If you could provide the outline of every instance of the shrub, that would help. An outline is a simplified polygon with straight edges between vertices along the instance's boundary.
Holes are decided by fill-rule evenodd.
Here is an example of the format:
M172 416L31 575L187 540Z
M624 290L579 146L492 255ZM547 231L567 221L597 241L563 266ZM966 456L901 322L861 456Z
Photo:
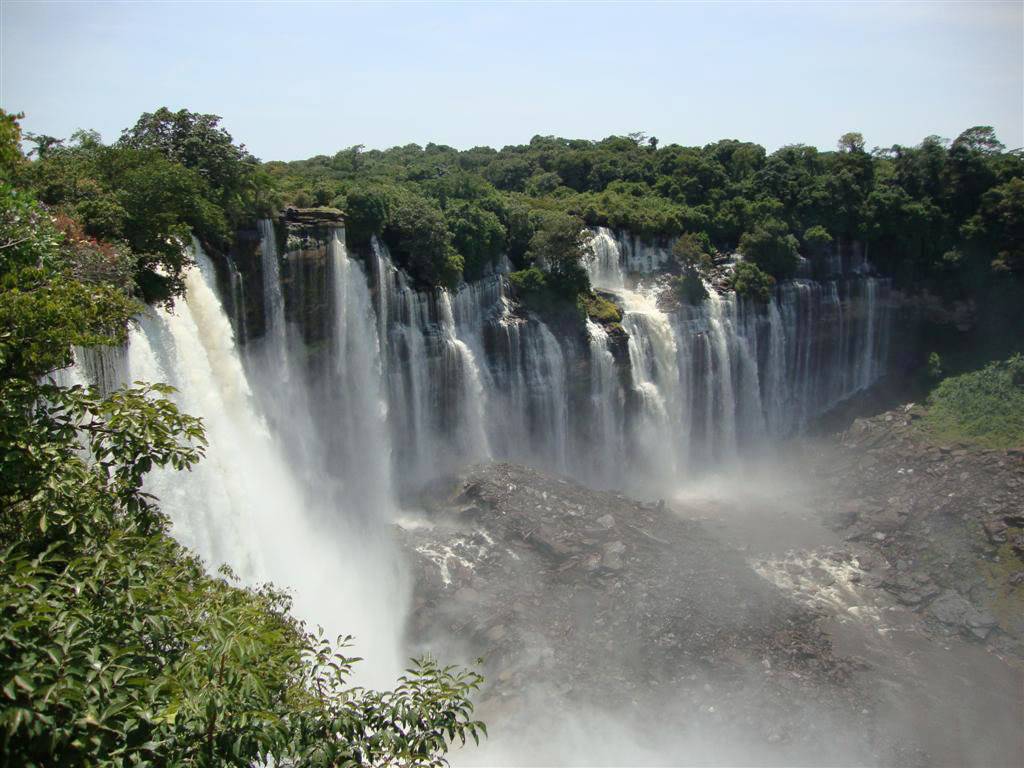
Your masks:
M994 362L979 370L944 379L932 390L928 400L929 408L924 420L925 428L938 440L967 442L991 448L1007 448L1024 444L1024 356L1018 353L1005 361Z
M391 206L388 190L378 186L360 187L349 190L342 200L336 201L345 212L346 236L356 243L368 243L374 234L380 234L388 220Z
M509 276L510 281L517 290L524 294L535 293L545 290L547 286L547 282L546 277L543 271L536 267L529 267L529 268L513 272Z
M755 264L745 261L737 262L728 284L738 295L762 302L769 302L776 281L771 275L767 274Z
M575 301L577 295L590 290L589 278L582 261L588 253L590 235L576 217L559 213L545 213L539 217L526 254L527 261L539 266L544 270L548 288L564 298Z
M795 237L789 233L785 224L777 219L769 218L763 221L752 230L743 235L739 244L739 249L745 259L774 277L781 278L790 277L795 273L798 261L798 243Z
M687 270L681 275L675 278L673 282L674 294L681 304L696 305L706 300L710 296L699 274L694 270Z
M589 318L601 324L608 325L621 323L622 313L618 306L606 297L592 291L580 295L579 305Z
M472 203L457 201L448 207L445 212L445 219L452 236L454 248L464 258L466 278L471 280L480 276L489 265L493 265L506 247L506 230L498 216L494 213Z
M674 243L672 249L672 254L676 263L681 269L710 270L712 266L711 246L710 241L706 233L687 232L681 235Z
M462 276L463 260L451 245L451 235L446 224L444 214L433 200L406 189L396 187L391 197L389 216L383 231L383 235L398 263L417 281L426 285L446 285L450 287L457 285Z
M821 252L833 243L833 238L823 226L819 225L815 225L806 229L803 236L803 240L807 247L813 252Z

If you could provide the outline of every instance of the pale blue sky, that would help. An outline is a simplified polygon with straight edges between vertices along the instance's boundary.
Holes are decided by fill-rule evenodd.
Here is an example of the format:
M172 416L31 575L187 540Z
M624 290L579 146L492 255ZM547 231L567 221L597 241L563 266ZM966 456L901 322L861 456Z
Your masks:
M110 141L142 113L163 105L219 114L228 130L262 159L298 159L360 143L376 148L433 141L460 147L524 143L537 133L589 139L643 130L666 143L701 144L721 138L752 139L772 149L794 142L831 148L841 133L861 130L869 145L914 144L930 133L950 137L975 124L992 124L1009 148L1024 145L1024 3L738 3L497 3L58 2L1 0L0 107L25 112L24 129L65 137L77 128L94 128Z

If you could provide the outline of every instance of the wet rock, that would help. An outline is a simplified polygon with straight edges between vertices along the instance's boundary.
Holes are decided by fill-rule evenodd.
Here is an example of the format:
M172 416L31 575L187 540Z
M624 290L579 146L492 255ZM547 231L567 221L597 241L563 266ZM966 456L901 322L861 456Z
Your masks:
M872 524L876 530L885 533L892 533L903 527L905 517L901 516L895 509L888 509L872 516Z
M921 610L930 629L954 629L971 638L1003 643L1013 656L1024 659L1024 624L1003 617L1016 609L1021 579L1015 575L1024 560L1024 461L1024 452L990 451L960 443L938 445L908 417L923 407L896 408L887 421L886 414L859 419L849 430L826 441L808 439L810 460L830 491L824 503L834 510L833 524L857 555L859 567L872 571L861 577L861 587L881 586L905 605ZM863 548L896 565L893 570L874 568L860 555ZM1000 615L999 634L992 639L992 612ZM930 612L933 599L939 615L953 623L938 619ZM954 586L960 595L937 594ZM864 494L885 502L872 505Z
M538 525L525 533L523 538L542 553L556 560L561 561L573 554L573 548L559 538L554 529L545 525Z
M999 544L1006 542L1007 524L1002 520L997 519L995 520L989 520L982 523L983 528L987 537L992 543Z
M957 628L966 636L981 640L986 639L991 630L997 625L996 618L986 611L980 610L959 594L951 590L947 590L934 600L929 607L929 611L934 618L946 625Z
M1024 534L1017 533L1008 537L1012 549L1017 556L1024 559Z
M906 605L915 606L924 602L938 594L938 589L928 582L922 583L912 576L906 575L900 575L894 578L888 578L882 582L882 588L891 593L900 602Z
M619 540L605 545L603 548L601 560L601 566L606 569L615 571L623 568L623 555L626 549L625 544Z
M656 504L641 504L620 494L594 491L532 469L506 464L490 464L470 469L418 498L434 525L400 531L406 551L436 573L437 553L455 552L472 573L468 583L417 579L414 596L416 636L441 643L455 635L468 658L485 657L484 674L497 690L537 683L592 700L628 703L634 688L676 695L687 675L719 672L733 680L738 668L764 658L778 678L833 683L843 670L816 615L756 573L745 555L719 541L704 525ZM642 680L623 679L622 670L637 666L650 674ZM818 584L828 580L831 570L816 563ZM748 695L737 677L737 701ZM510 669L518 670L515 677L498 678Z

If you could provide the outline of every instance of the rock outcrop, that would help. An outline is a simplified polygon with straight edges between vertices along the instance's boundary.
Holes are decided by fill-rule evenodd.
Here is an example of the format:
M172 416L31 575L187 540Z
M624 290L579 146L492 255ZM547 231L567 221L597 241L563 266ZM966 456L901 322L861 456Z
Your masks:
M968 446L935 444L918 425L924 409L910 404L871 418L858 419L842 434L834 451L816 451L815 468L826 481L828 491L821 504L831 510L833 523L847 540L869 546L878 554L873 580L904 604L915 607L937 631L958 633L971 640L986 641L1003 650L1024 656L1024 486L1024 450L987 450Z

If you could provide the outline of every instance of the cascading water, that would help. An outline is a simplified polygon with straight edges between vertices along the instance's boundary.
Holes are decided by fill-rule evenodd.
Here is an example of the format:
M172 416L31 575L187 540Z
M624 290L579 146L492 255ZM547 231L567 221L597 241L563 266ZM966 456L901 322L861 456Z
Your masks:
M591 369L590 382L590 397L591 413L588 421L591 427L586 444L591 446L591 466L587 467L588 477L592 484L601 485L618 475L625 448L623 425L625 399L621 388L614 356L610 348L608 334L604 327L588 319L586 323L588 336Z
M212 568L226 562L249 585L269 581L293 592L296 615L335 634L355 634L355 651L369 660L356 666L355 679L364 684L390 686L401 669L401 644L406 588L386 525L394 511L386 481L380 481L370 521L359 506L369 495L346 488L338 497L323 490L345 482L322 474L312 482L283 437L264 417L259 392L268 385L250 386L252 377L261 375L259 370L247 370L235 344L231 324L214 290L213 265L195 244L197 266L185 274L186 295L170 312L161 308L144 314L130 333L122 380L164 381L176 387L174 398L185 413L202 416L209 443L206 455L187 478L168 470L153 471L146 482L172 521L172 534L203 556ZM371 338L363 334L373 327L372 311L364 311L345 337ZM349 444L376 447L370 428L347 434ZM352 392L348 407L358 411L366 405L361 393L372 392L372 384ZM369 304L365 281L360 271L353 291ZM391 472L385 457L370 457L386 473ZM123 351L108 349L101 353L115 361ZM296 403L303 408L309 399L294 391ZM344 262L344 250L336 251L336 261ZM306 439L317 443L321 437L314 432ZM371 364L363 380L373 379Z
M349 259L344 239L344 230L335 228L331 233L327 253L332 292L333 331L330 335L330 363L327 374L318 387L319 421L331 471L341 480L342 499L361 515L372 517L388 516L392 504L391 453L387 425L387 403L384 397L379 337L365 274L360 264Z
M260 220L258 224L261 240L261 268L263 280L263 299L265 332L261 344L263 348L262 353L267 362L266 369L276 371L284 382L290 374L288 337L286 324L283 293L281 285L280 266L276 237L272 222L268 220Z
M261 299L267 328L240 348L216 292L213 266L196 245L197 267L186 276L187 296L173 311L152 310L133 328L126 355L80 353L80 375L109 389L119 380L168 381L184 411L203 416L210 441L208 455L186 480L172 473L154 472L150 484L173 521L175 535L214 565L226 561L248 583L270 580L295 592L297 614L336 632L355 633L358 650L374 664L361 670L360 682L389 685L401 655L406 588L388 525L397 513L396 495L470 463L495 458L521 461L646 496L668 494L685 474L735 458L764 438L790 435L832 405L875 382L883 370L888 336L885 280L857 275L822 283L806 280L784 281L765 306L714 291L706 302L667 312L655 284L631 286L633 268L620 249L622 237L601 229L594 235L590 275L595 288L612 294L623 311L621 327L586 321L585 326L549 325L514 302L506 276L498 272L457 291L416 289L376 240L366 262L349 255L341 227L330 228L311 248L279 255L271 222L260 225L263 297L244 296L239 278L228 282L236 328L254 312L242 302ZM659 262L661 250L647 251L633 238L633 261Z
M636 405L630 423L632 468L626 456L619 462L621 479L662 482L690 469L730 460L765 437L786 437L803 427L809 420L878 380L887 353L888 323L880 293L886 289L886 281L871 277L821 283L800 279L781 284L766 306L709 289L709 299L696 306L684 306L670 316L659 308L657 290L651 286L629 289L624 267L643 272L657 266L662 249L647 249L633 239L599 228L594 235L588 268L594 288L614 294L623 311L623 325L629 336L630 377ZM600 349L591 344L591 369L600 375ZM629 242L631 256L623 256L620 243Z
M667 315L657 306L657 296L652 292L623 290L618 293L623 309L623 326L629 336L628 347L633 390L639 402L639 414L632 425L633 457L641 457L637 468L645 477L673 478L679 470L678 454L682 393L678 365L678 352L676 338Z
M322 311L335 317L331 365L313 369L314 424L301 432L334 424L337 434L368 428L331 414L373 413L373 424L386 413L392 450L390 467L408 490L469 463L494 457L539 464L599 485L650 491L667 488L679 475L735 458L763 438L791 435L811 418L877 380L885 353L884 281L865 277L825 283L801 280L782 283L766 306L716 292L700 305L667 312L661 308L656 287L629 287L620 243L628 239L634 260L662 262L662 250L600 228L594 235L589 269L594 287L613 294L624 312L616 355L607 329L590 321L578 341L563 329L556 333L538 317L517 307L503 274L493 274L456 292L417 289L392 261L385 245L374 238L369 256L369 282L359 262L345 255L341 229L326 248L332 307ZM358 477L370 477L388 461L387 439L372 450L347 454L342 444L328 451L334 463L355 467ZM360 406L336 400L336 392L382 392ZM381 369L381 388L352 380L355 371ZM358 481L342 481L339 499L357 496ZM354 336L346 318L356 311L358 335ZM379 460L374 468L364 464L370 452ZM297 252L285 259L321 258ZM300 379L312 374L292 369L291 376ZM365 290L373 287L372 310Z
M590 244L592 253L587 265L589 275L593 286L609 290L617 290L625 287L625 278L622 266L619 246L612 232L608 228L600 227L594 231Z
M404 474L418 482L426 481L471 461L489 458L490 452L484 425L485 393L473 345L460 338L450 293L443 288L427 292L413 290L405 276L393 266L385 245L375 238L372 243L377 292L377 327L380 334L389 397L393 440L399 448L398 462L402 465Z

